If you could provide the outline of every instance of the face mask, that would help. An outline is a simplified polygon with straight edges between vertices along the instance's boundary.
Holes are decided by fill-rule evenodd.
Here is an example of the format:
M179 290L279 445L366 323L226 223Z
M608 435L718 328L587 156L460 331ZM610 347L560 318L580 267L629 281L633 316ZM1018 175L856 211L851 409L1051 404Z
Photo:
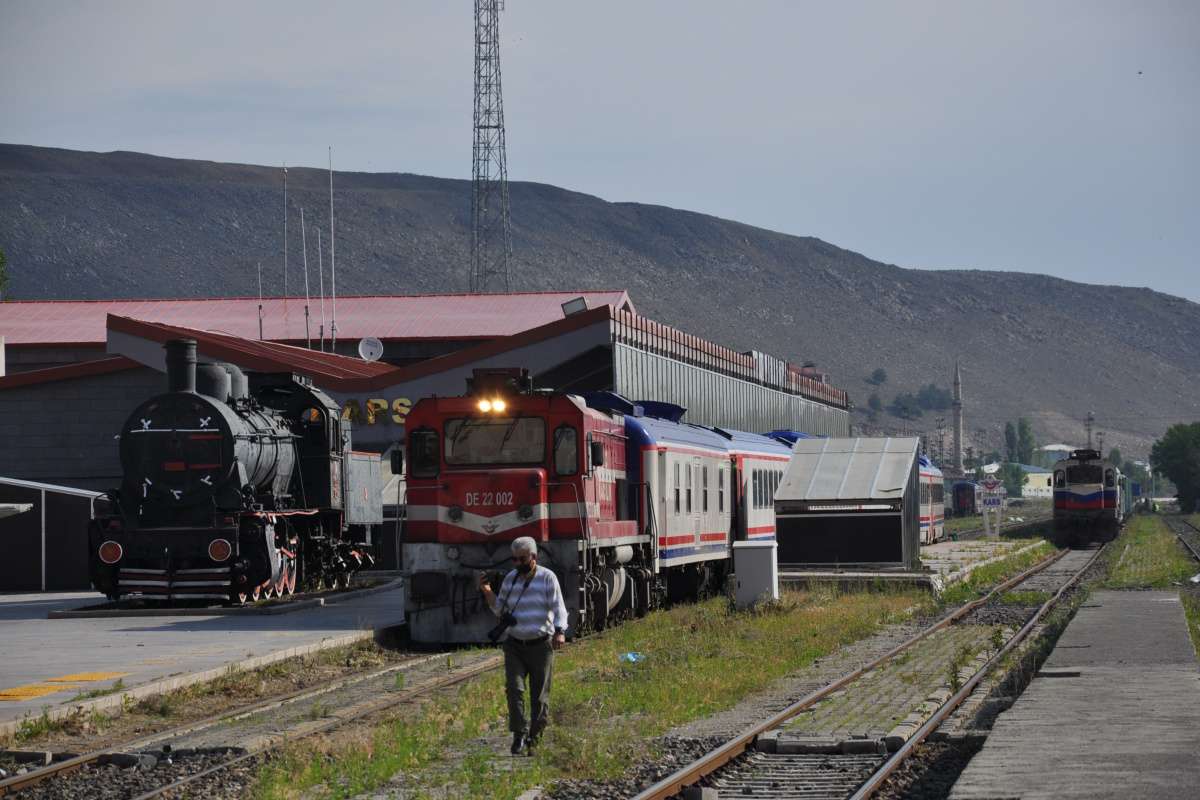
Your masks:
M534 565L530 562L518 562L515 567L518 573L523 575L528 574L532 569Z

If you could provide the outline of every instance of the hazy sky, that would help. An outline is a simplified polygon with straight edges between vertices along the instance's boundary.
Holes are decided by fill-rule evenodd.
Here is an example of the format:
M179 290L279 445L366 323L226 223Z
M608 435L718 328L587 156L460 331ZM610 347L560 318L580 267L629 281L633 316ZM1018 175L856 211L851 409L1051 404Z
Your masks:
M500 24L510 178L551 183L613 200L666 204L821 239L900 266L1005 269L1042 272L1084 281L1151 287L1200 301L1200 2L773 2L509 0ZM448 177L470 177L473 5L467 0L364 2L71 2L0 0L0 141L103 151L119 149L224 161L322 166L331 143L337 169L413 172Z

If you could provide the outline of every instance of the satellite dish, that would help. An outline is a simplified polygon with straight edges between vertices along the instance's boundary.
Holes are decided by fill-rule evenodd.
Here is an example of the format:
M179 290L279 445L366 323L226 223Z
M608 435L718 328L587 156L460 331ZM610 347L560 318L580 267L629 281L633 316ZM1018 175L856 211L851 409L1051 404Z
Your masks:
M361 358L367 361L372 362L379 360L383 354L384 350L383 344L377 337L367 337L360 340L358 347L358 352Z

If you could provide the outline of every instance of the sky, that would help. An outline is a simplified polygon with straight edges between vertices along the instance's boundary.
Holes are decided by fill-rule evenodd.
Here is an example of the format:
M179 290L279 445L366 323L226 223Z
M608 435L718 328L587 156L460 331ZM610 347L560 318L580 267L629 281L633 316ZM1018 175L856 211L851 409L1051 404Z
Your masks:
M710 0L508 0L501 19L501 57L510 179L544 182L618 201L652 203L703 212L782 232L816 237L875 259L908 267L1019 270L1094 283L1142 286L1200 300L1200 3L1144 1L787 2ZM470 178L474 7L466 0L363 2L67 2L63 0L0 0L0 141L96 151L124 150L229 162L323 166L331 145L336 168Z

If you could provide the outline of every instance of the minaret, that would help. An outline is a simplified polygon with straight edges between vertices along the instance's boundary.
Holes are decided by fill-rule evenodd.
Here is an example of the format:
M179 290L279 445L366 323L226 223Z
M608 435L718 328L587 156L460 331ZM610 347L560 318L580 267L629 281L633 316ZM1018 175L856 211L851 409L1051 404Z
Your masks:
M963 450L963 433L964 429L963 412L963 402L960 364L956 362L953 386L954 447L954 467L960 475L964 473Z

